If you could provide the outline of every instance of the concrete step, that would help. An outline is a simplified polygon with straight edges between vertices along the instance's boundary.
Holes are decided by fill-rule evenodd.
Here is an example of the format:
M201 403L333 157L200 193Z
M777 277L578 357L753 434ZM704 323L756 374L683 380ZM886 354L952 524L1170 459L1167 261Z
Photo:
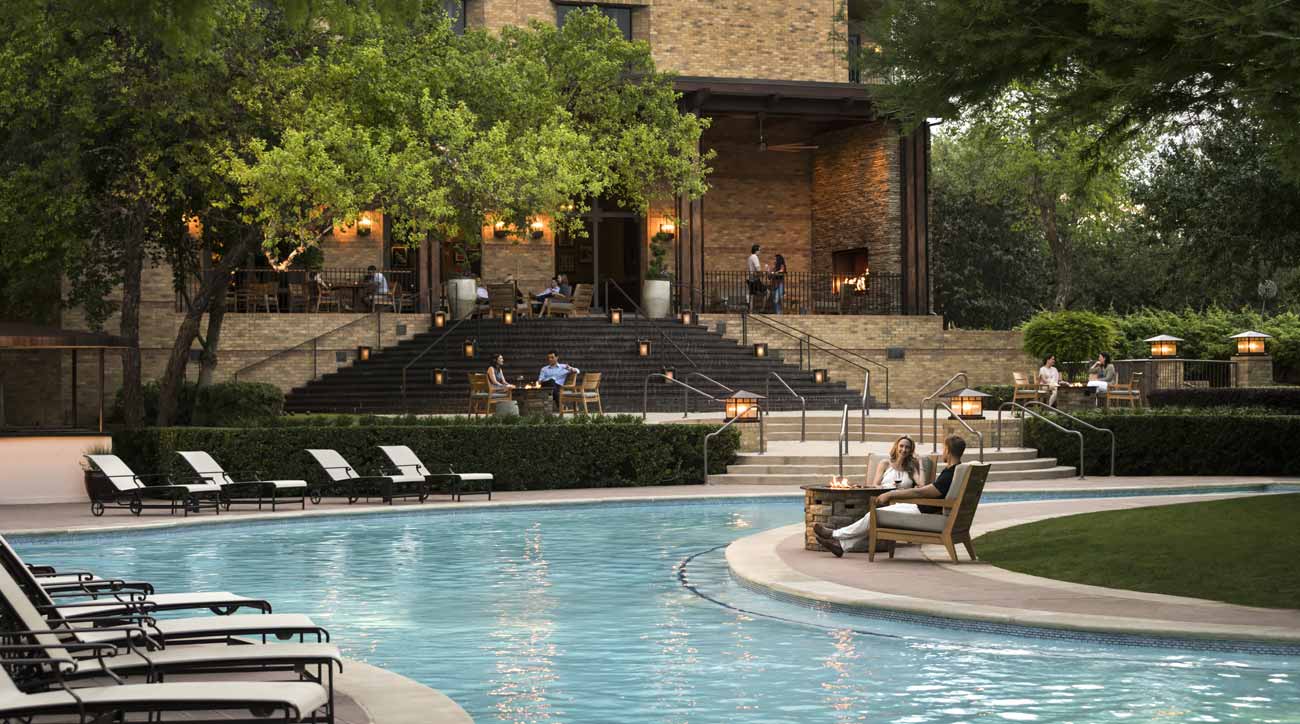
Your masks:
M816 454L806 455L762 455L754 453L738 453L735 465L837 465L839 458L835 455ZM1038 457L1037 450L1030 448L1008 448L1000 450L986 448L984 458L988 462L1019 460L1032 460ZM967 450L970 460L978 460L978 448ZM860 466L865 464L863 456L858 455L852 464ZM930 452L928 442L920 451L928 455ZM850 458L846 458L846 465Z
M910 430L900 429L893 431L873 431L868 429L865 438L866 442L892 442L898 439L901 435L908 434L915 436L915 428ZM772 441L801 441L801 436L797 427L788 431L774 431L769 428L764 431L766 439ZM809 429L803 439L805 441L829 441L833 442L839 440L839 429L833 430L817 430ZM849 427L849 442L858 442L863 441L860 429Z
M838 474L838 464L822 464L806 465L796 464L778 465L756 464L739 464L728 466L728 474L802 474L829 476ZM989 472L1007 470L1038 470L1056 467L1056 458L1033 458L1035 459L990 461L993 466ZM858 461L851 465L845 463L845 475L862 476L867 473L865 466ZM941 464L939 470L944 469Z
M770 485L793 486L823 484L828 480L828 475L790 474L734 474L729 473L721 475L709 475L708 480L709 484L724 485ZM1074 467L1053 466L1026 470L1005 470L991 469L989 475L989 481L1022 481L1056 479L1073 477L1078 473Z

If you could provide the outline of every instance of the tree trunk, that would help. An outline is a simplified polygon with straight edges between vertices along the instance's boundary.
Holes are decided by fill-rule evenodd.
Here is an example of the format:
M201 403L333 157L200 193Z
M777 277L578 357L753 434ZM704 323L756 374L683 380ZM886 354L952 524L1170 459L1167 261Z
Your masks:
M123 276L123 292L120 325L120 334L128 340L129 346L122 354L122 407L125 425L132 428L142 426L145 415L142 390L141 356L139 346L139 321L141 294L141 280L144 254L142 238L136 226L124 237Z
M221 332L226 308L226 295L224 286L215 290L215 295L212 299L209 314L204 346L200 361L200 369L197 384L201 387L212 383L219 361L218 356Z
M1073 274L1071 245L1069 239L1060 234L1057 215L1057 199L1049 192L1044 192L1041 176L1036 170L1032 176L1034 196L1046 240L1053 257L1055 272L1055 282L1054 309L1061 310L1066 308L1072 296Z

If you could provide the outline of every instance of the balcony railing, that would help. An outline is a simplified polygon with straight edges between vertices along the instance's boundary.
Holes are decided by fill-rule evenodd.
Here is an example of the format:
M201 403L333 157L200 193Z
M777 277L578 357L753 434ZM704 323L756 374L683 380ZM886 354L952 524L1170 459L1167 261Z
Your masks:
M403 312L428 311L428 301L419 299L414 272L410 270L380 269L388 283L388 294L380 294L371 280L373 273L363 268L329 268L314 272L295 269L281 272L269 269L238 269L233 272L227 289L226 308L228 313L243 313L370 312L378 308L388 311ZM177 293L176 311L185 311L185 296ZM198 280L189 280L189 298L197 292Z
M859 288L841 275L809 272L789 272L784 275L784 285L781 311L785 314L824 314L893 315L902 314L902 286L901 273L873 272L866 278L864 288ZM704 272L701 289L703 299L680 299L680 308L696 308L704 312L738 312L751 309L755 312L775 313L775 283L770 273L761 275L767 291L758 295L750 295L750 275L743 271ZM694 294L698 292L680 287L682 294Z

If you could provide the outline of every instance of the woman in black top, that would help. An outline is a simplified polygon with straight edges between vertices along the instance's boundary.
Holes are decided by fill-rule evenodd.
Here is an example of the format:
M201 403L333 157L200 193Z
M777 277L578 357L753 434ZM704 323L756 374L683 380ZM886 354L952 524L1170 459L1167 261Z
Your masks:
M775 314L782 315L782 305L784 293L784 286L785 276L787 269L783 255L777 254L775 257L775 262L770 276L772 292L772 298Z
M503 393L516 387L509 383L504 372L504 359L502 355L498 354L493 358L493 362L487 370L488 385L491 393Z

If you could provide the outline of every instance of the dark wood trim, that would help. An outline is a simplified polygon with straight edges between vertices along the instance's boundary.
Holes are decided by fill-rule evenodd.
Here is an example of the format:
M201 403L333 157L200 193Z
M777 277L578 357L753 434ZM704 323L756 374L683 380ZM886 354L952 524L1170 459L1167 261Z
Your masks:
M899 155L899 174L901 215L900 236L903 282L903 308L905 314L928 314L930 310L930 281L929 268L930 254L928 238L929 184L929 155L930 137L928 124L921 124L911 134L900 136Z

